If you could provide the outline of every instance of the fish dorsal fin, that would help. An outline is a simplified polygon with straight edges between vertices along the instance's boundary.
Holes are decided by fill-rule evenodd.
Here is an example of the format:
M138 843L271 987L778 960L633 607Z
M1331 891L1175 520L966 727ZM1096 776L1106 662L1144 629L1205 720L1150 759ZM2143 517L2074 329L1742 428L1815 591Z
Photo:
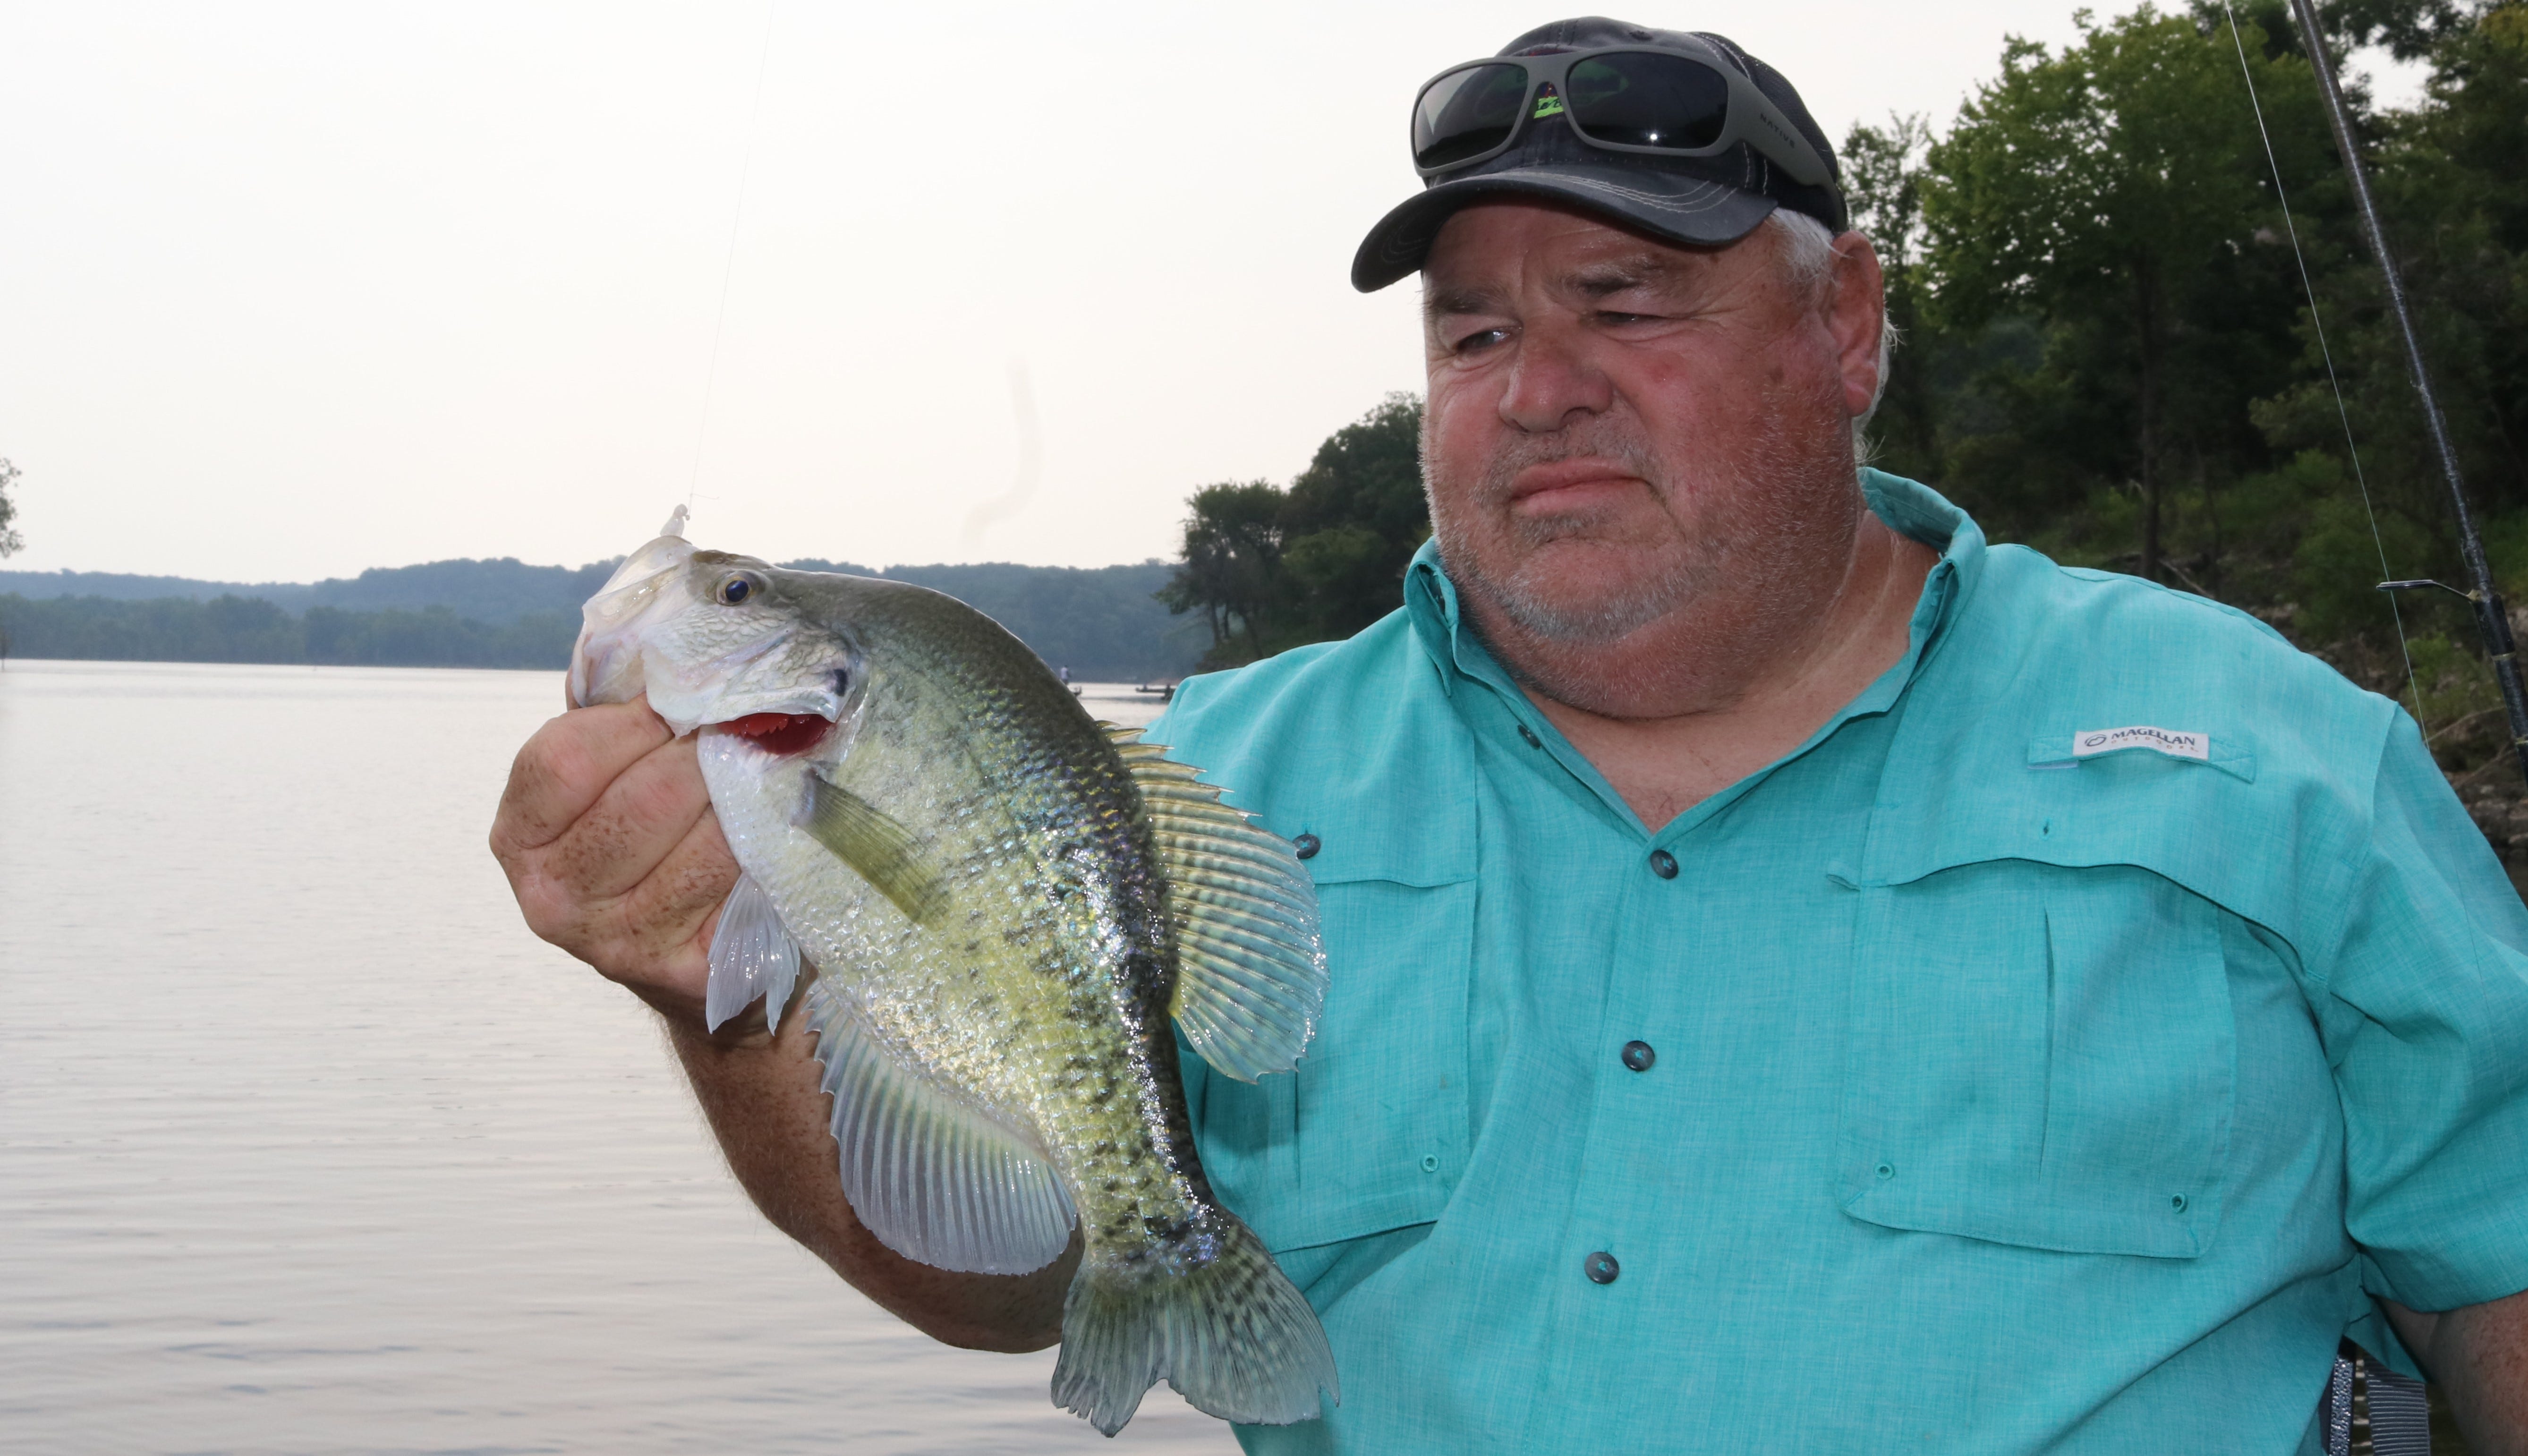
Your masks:
M817 775L811 775L811 799L800 826L875 887L918 924L934 924L948 899L945 883L924 858L913 833L860 796Z
M1296 1064L1321 1014L1327 980L1313 883L1289 844L1220 802L1221 789L1198 781L1198 769L1166 758L1166 748L1139 740L1139 730L1103 725L1128 765L1149 817L1169 894L1179 952L1179 977L1171 1009L1187 1040L1213 1068L1244 1082Z
M878 1040L844 995L822 980L810 985L805 1005L823 1070L822 1086L833 1099L830 1128L839 1148L841 1184L857 1218L887 1247L910 1259L947 1271L1012 1274L1040 1269L1065 1252L1073 1222L1072 1204L1046 1158L978 1105L908 1067Z
M714 1031L761 996L764 1002L767 1028L775 1030L797 980L802 962L799 948L782 923L767 894L752 876L742 873L724 904L710 949L706 1006L707 1029Z

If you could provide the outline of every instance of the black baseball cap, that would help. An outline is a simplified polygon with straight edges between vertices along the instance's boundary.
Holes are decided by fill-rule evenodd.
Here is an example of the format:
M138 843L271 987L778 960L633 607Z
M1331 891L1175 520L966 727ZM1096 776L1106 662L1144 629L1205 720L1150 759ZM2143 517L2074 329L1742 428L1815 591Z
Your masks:
M1468 203L1500 196L1541 197L1571 204L1652 236L1688 245L1720 246L1744 237L1780 206L1809 215L1839 234L1848 225L1837 161L1830 145L1787 78L1723 36L1708 32L1663 31L1601 16L1553 23L1522 34L1496 54L1502 57L1534 56L1612 46L1673 46L1695 53L1712 52L1736 69L1786 117L1825 162L1837 182L1804 185L1745 141L1710 157L1668 156L1605 150L1581 138L1564 115L1530 121L1509 150L1472 166L1429 179L1423 192L1390 211L1368 234L1355 255L1350 276L1356 289L1374 292L1419 270L1447 219Z

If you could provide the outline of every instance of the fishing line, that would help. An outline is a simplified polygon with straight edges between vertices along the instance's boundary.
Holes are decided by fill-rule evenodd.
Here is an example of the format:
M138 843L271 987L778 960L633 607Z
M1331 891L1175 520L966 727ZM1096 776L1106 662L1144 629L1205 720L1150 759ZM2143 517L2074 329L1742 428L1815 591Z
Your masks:
M2253 110L2311 317L2312 325L2338 410L2349 458L2379 558L2383 581L2393 577L2344 396L2323 325L2313 282L2290 207L2279 164L2257 94L2239 27L2230 0L2222 0L2241 68L2242 78ZM2426 744L2431 740L2396 594L2388 592L2387 597L2407 674L2415 720Z
M1025 508L1036 486L1041 464L1041 440L1027 366L1023 359L1013 358L1008 365L1008 379L1017 430L1019 456L1017 472L1009 493L974 506L968 518L962 537L969 547L979 546L988 528L998 520L1014 515Z
M709 415L715 385L733 271L751 171L751 165L768 61L777 0L767 0L764 34L747 126L742 143L740 175L729 236L724 256L723 275L700 415L687 504L695 499L707 440Z

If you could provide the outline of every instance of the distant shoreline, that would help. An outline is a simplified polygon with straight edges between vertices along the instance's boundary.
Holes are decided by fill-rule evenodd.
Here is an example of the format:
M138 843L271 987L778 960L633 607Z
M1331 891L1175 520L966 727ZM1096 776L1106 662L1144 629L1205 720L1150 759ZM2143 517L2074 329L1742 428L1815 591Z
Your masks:
M359 578L256 587L180 578L102 573L0 572L0 638L9 656L51 660L554 670L564 667L580 626L580 605L612 573L611 560L575 568L533 566L505 558L453 560L364 572ZM1029 567L1001 563L870 570L813 558L790 565L882 576L954 595L999 621L1049 664L1082 680L1145 682L1185 677L1210 644L1200 615L1175 616L1153 598L1172 569L1160 562L1102 568Z

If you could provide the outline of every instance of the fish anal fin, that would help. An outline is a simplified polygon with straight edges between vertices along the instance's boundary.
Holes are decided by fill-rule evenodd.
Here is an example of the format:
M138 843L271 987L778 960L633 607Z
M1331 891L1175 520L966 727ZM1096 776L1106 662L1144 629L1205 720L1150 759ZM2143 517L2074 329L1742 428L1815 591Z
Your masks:
M830 1127L838 1147L842 1187L858 1219L884 1245L905 1257L948 1271L1012 1274L1040 1269L1061 1255L1069 1244L1074 1215L1069 1197L1044 1156L976 1103L905 1065L871 1033L845 995L820 980L810 987L805 1004L832 1107Z
M877 889L918 924L934 924L947 906L948 895L944 880L926 860L913 832L858 795L819 776L811 777L812 797L801 827Z
M1220 802L1220 788L1200 782L1195 768L1164 758L1165 749L1110 729L1148 813L1177 935L1179 974L1171 1010L1189 1042L1211 1066L1243 1082L1295 1066L1321 1015L1327 980L1313 883L1290 844Z

